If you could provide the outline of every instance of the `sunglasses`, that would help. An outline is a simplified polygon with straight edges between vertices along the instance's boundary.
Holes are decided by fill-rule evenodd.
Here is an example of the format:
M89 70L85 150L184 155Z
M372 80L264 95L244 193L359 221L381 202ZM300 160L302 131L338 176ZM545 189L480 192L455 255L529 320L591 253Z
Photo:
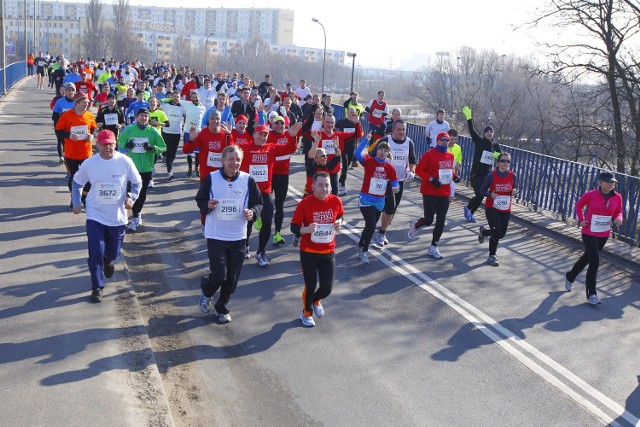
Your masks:
M447 142L448 142L451 140L447 138L441 138L440 141Z
M499 161L499 162L504 163L511 163L511 161L506 159L502 159L500 160Z
M324 158L328 156L325 154L318 154L317 157L319 157Z

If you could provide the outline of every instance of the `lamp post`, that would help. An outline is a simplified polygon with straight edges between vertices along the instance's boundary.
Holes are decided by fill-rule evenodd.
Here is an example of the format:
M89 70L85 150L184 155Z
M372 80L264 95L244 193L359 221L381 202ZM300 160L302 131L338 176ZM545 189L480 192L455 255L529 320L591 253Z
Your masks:
M351 57L352 59L352 65L351 82L351 86L350 91L352 94L353 90L354 75L355 65L355 61L356 53L353 53L347 52L347 57Z
M312 17L312 21L319 24L322 27L324 39L323 58L322 79L321 99L324 94L324 84L325 74L326 52L326 33L325 28L321 22L317 19Z
M207 72L207 61L209 54L208 47L208 43L209 37L214 36L214 33L210 33L206 36L205 41L205 57L204 72L205 76L208 75Z

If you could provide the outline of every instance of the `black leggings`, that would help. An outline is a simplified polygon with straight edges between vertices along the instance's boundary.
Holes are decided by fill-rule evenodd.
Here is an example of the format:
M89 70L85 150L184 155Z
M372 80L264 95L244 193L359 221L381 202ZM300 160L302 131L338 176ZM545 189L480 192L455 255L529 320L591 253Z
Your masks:
M82 164L84 160L76 160L68 158L65 158L65 164L70 177L68 181L68 188L71 192L72 188L73 179L75 174L79 169L80 165ZM91 188L91 184L87 183L83 188L83 192L82 201L86 198L85 194L87 194Z
M168 173L172 172L173 164L175 160L177 151L180 141L180 134L171 134L162 132L162 136L166 144L167 148L165 153L166 163L166 168Z
M231 296L236 289L244 259L245 244L244 240L230 242L212 239L207 239L207 249L211 273L207 282L201 284L202 290L206 297L211 298L219 288L220 294L218 299L214 305L216 312L222 314L228 314L229 312L227 305Z
M57 145L57 149L58 157L64 157L64 137L63 137L56 132Z
M356 145L356 141L352 141L350 142L345 142L344 146L344 150L342 151L342 155L341 159L342 163L342 167L339 178L339 184L344 186L346 183L348 169L352 162L354 158L354 153Z
M272 177L272 187L275 198L274 205L274 216L275 232L281 232L284 216L284 205L288 191L289 181L289 175L273 174Z
M334 279L335 271L335 253L322 254L300 251L300 257L303 276L305 284L305 288L303 292L303 298L305 314L310 316L312 312L312 304L323 299L330 295Z
M489 256L496 255L499 240L503 238L506 234L508 227L510 216L510 212L500 211L491 207L485 208L485 213L490 230L484 230L484 236L490 236L489 245Z
M274 202L271 194L262 194L263 208L260 217L262 221L262 226L259 232L259 244L257 252L260 253L265 253L266 246L269 240L273 217L274 211ZM249 240L255 220L253 220L248 222L247 229L247 233L246 246L249 247Z
M329 178L330 178L331 190L331 194L338 196L338 183L339 179L338 178L338 173L330 173Z
M391 182L388 183L385 195L385 199L384 212L388 215L394 215L401 200L403 193L404 181L399 181L399 190L397 193L393 193L392 189Z
M431 246L437 246L444 229L446 217L450 202L448 196L439 196L423 195L423 206L424 216L417 221L414 228L418 229L423 226L430 226L433 222L435 216L436 220L432 235Z
M367 252L372 238L375 231L376 225L381 215L382 211L377 210L374 206L360 206L360 210L362 214L365 221L365 226L362 232L358 245L363 248L363 252Z
M147 189L150 182L152 178L152 172L146 172L144 173L140 173L142 180L142 186L138 197L133 205L132 210L133 217L138 217L143 207L146 200Z
M484 197L481 192L481 186L487 174L478 173L471 176L471 184L474 191L474 197L470 199L470 200L467 206L469 210L473 213L478 209L482 202Z
M578 275L588 263L588 268L586 278L586 294L587 298L594 294L597 294L596 287L597 272L599 267L600 257L600 253L604 247L609 237L598 237L585 234L582 234L582 239L585 246L585 252L577 261L574 265L571 271L566 273L566 279L573 283Z

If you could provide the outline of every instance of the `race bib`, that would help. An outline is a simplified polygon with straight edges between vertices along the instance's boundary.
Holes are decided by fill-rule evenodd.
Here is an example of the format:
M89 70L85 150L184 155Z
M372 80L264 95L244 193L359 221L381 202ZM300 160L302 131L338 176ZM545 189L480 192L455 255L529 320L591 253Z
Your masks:
M481 163L489 165L493 165L494 163L494 158L493 153L489 151L483 150L480 160Z
M597 215L591 215L590 227L590 231L595 233L606 232L610 231L611 216Z
M119 202L121 197L121 185L118 183L97 183L92 185L91 191L96 191L95 196L95 200L97 204L115 204Z
M105 125L109 126L110 125L116 125L118 122L118 115L116 114L105 114L104 117L104 121Z
M387 186L387 180L383 179L375 178L371 178L370 181L368 193L372 195L378 196L382 196L385 194Z
M322 147L325 151L327 155L335 155L335 148L334 141L332 140L322 140Z
M133 149L131 150L133 153L137 153L141 154L146 152L146 151L143 144L148 143L148 139L146 138L133 138L132 143L133 141Z
M511 196L507 195L498 195L493 201L493 207L498 210L505 211L509 210L511 205Z
M207 166L214 168L220 168L222 167L221 160L222 154L220 153L209 152L208 154L207 161Z
M334 240L335 232L334 224L318 224L318 227L315 232L311 234L311 241L314 243L323 243L325 244L330 243Z
M236 220L240 219L243 211L243 205L242 200L234 199L221 199L215 208L216 214L216 219L223 221Z
M356 128L345 128L344 127L343 132L348 133L355 133Z
M249 173L253 178L256 182L266 182L268 179L268 166L266 165L250 165L249 168Z
M70 134L73 135L77 135L82 139L86 139L87 137L88 129L87 125L80 125L78 126L72 126L70 129Z
M451 169L439 169L439 180L443 185L445 184L449 184L452 182L453 174L453 170Z
M383 115L383 110L382 110L377 109L373 111L372 115L377 118L381 118Z

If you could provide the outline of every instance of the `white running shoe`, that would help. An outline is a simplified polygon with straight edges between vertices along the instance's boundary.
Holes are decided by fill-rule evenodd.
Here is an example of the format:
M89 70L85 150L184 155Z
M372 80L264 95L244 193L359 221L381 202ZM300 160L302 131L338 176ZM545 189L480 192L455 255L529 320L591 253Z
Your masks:
M127 229L132 231L136 231L139 225L139 218L135 218L135 216L129 224L128 223Z
M258 261L258 265L261 267L269 267L270 264L265 254L263 253L257 253L256 256L256 260Z
M384 246L384 244L385 236L378 231L377 230L373 237L373 243L377 246L381 248L385 247Z
M587 298L587 302L592 305L594 305L601 304L602 302L596 294L593 294Z
M313 306L313 311L316 317L320 318L324 317L324 313L325 313L323 306L319 303L316 305L315 303Z
M415 226L417 222L418 221L414 221L412 222L411 222L407 235L408 236L408 240L414 240L417 232L418 230Z
M369 264L368 252L363 251L363 248L358 245L360 244L356 244L356 249L363 264Z
M199 303L200 310L204 313L209 313L211 305L212 299L213 298L208 298L202 293L200 298Z
M300 319L302 323L305 327L313 327L315 326L315 322L312 316L305 316L303 311L300 315Z
M148 185L148 188L152 188L154 187L154 183L153 179L151 179Z
M499 266L499 263L496 256L494 255L490 255L487 260L487 263L495 267Z
M216 311L218 318L219 322L223 324L229 323L231 322L231 318L230 314L226 313L228 314L217 313Z
M338 190L338 196L343 196L347 195L347 191L346 186L342 185L339 185Z
M573 287L573 283L571 282L567 279L565 279L565 289L569 292L571 292Z
M430 256L436 259L441 259L443 258L439 251L438 247L431 245L427 253Z

